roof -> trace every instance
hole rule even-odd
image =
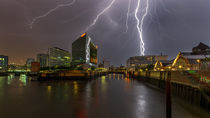
[[[141,62],[130,63],[133,64],[155,64],[155,61],[139,61]]]
[[[203,50],[210,49],[209,46],[201,42],[200,42],[198,46],[194,47],[193,50],[195,49],[199,49]]]
[[[190,65],[189,60],[180,53],[179,53],[175,59],[174,60],[172,66],[175,66],[177,62],[179,59],[183,59],[188,66]]]
[[[160,62],[165,63],[172,63],[174,61],[170,60],[159,60]]]
[[[173,61],[171,60],[160,60],[160,62],[164,65],[162,66],[166,66],[173,63]]]
[[[129,57],[128,61],[129,60],[136,59],[144,60],[145,59],[146,61],[146,58],[153,57],[168,57],[168,55],[146,55],[144,56],[137,56]]]
[[[191,55],[193,53],[191,52],[179,52],[184,56]]]
[[[69,51],[56,47],[51,47],[59,50],[61,50],[66,52],[70,52]]]
[[[190,59],[201,59],[210,58],[210,55],[184,55],[185,58]]]
[[[157,61],[156,62],[156,63],[160,62],[163,66],[166,66],[172,64],[174,62],[171,60],[159,60]]]

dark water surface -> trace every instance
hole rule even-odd
[[[88,81],[56,81],[44,82],[30,81],[30,79],[23,75],[19,77],[10,76],[6,77],[0,77],[0,118],[165,118],[165,94],[157,89],[150,87],[146,84],[132,79],[126,78],[122,75],[110,75],[101,77],[94,80]],[[186,104],[180,104],[173,99],[173,118],[208,118],[209,114],[200,109],[191,109],[191,106]]]

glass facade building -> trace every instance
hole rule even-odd
[[[71,56],[69,52],[65,50],[61,49],[57,47],[53,47],[48,49],[49,60],[48,63],[49,61],[49,66],[52,67],[56,66],[61,67],[68,67],[70,66]]]
[[[72,64],[75,65],[82,65],[84,64],[92,66],[93,64],[93,66],[97,65],[98,60],[97,57],[97,46],[92,42],[91,37],[89,37],[85,32],[84,34],[80,36],[77,40],[72,43]]]
[[[48,66],[48,62],[49,58],[48,54],[38,54],[37,57],[37,63],[38,61],[40,63],[40,67],[47,67]]]
[[[8,67],[8,56],[0,55],[0,71],[7,71]]]

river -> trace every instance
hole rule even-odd
[[[4,77],[0,77],[0,117],[3,118],[72,118],[165,118],[166,114],[165,105],[165,92],[143,82],[128,78],[127,78],[122,75],[114,74],[111,75],[104,76],[88,81],[83,80],[77,81],[70,80],[68,81],[49,81],[45,82],[31,81],[31,78],[24,75],[22,75],[19,77],[12,76]],[[209,116],[209,113],[199,108],[195,108],[192,106],[175,98],[173,98],[172,103],[172,110],[173,118],[204,118]]]

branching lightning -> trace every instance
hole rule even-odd
[[[92,38],[88,37],[88,41],[86,47],[86,62],[87,64],[90,60],[90,45],[91,39]]]
[[[87,31],[96,24],[96,23],[100,17],[102,15],[108,10],[110,9],[116,0],[112,0],[112,2],[102,11],[97,15],[92,24],[91,24],[86,28],[86,32]]]
[[[148,13],[149,7],[149,0],[145,0],[147,1],[146,4],[146,10],[141,19],[138,18],[138,14],[140,6],[141,0],[138,0],[137,6],[135,12],[135,17],[137,21],[137,27],[139,35],[140,43],[140,47],[141,55],[145,56],[143,55],[145,55],[144,51],[145,52],[144,42],[143,37],[143,28],[144,20]]]
[[[128,8],[126,21],[126,32],[127,32],[129,27],[128,26],[128,22],[130,14],[131,1],[132,0],[129,0]]]
[[[137,22],[136,27],[137,27],[140,43],[140,55],[145,55],[145,49],[144,45],[145,46],[143,38],[143,28],[145,17],[148,15],[149,11],[148,13],[149,7],[149,0],[146,0],[146,4],[145,11],[141,18],[138,17],[138,15],[140,8],[141,0],[137,0],[138,2],[137,1],[137,6],[135,10],[135,18]],[[65,7],[67,7],[73,5],[76,1],[77,0],[73,0],[72,2],[65,4],[60,4],[58,5],[54,8],[50,10],[44,14],[36,17],[33,19],[29,25],[32,30],[34,24],[39,20],[46,17],[52,13],[53,12],[60,8]],[[99,13],[93,21],[86,29],[85,31],[87,31],[96,24],[98,20],[101,16],[102,15],[110,9],[116,1],[117,0],[112,0],[110,4]],[[128,31],[129,27],[128,25],[130,13],[131,5],[132,0],[129,0],[127,13],[126,24],[126,32]]]
[[[58,5],[54,8],[50,10],[44,14],[40,16],[35,17],[29,25],[31,29],[32,29],[35,22],[42,18],[46,17],[50,14],[58,9],[63,7],[67,7],[73,5],[76,1],[77,0],[73,0],[72,2],[65,4],[60,4]]]

